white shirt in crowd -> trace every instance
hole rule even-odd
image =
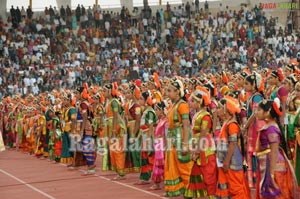
[[[76,73],[73,71],[71,71],[70,74],[70,78],[74,83],[76,79]]]
[[[133,70],[138,72],[139,74],[139,69],[138,65],[135,64],[133,67]]]
[[[30,86],[33,87],[36,82],[36,79],[32,77],[31,79],[30,77]]]
[[[36,84],[32,87],[32,91],[34,95],[38,95],[39,93],[39,89],[37,85]]]
[[[27,89],[28,91],[27,87],[23,87],[23,93],[21,94],[26,95],[27,93]],[[21,88],[21,90],[22,90],[22,89]]]
[[[110,22],[109,21],[105,21],[105,28],[108,32],[110,28]]]
[[[145,18],[143,18],[143,24],[144,26],[148,26],[148,20]]]
[[[176,24],[176,21],[177,19],[174,15],[171,20],[172,24]]]
[[[187,61],[186,63],[186,67],[189,68],[193,67],[192,66],[192,62],[191,61]]]
[[[134,58],[133,60],[133,64],[136,64],[134,65],[138,64],[138,58]]]
[[[146,83],[149,79],[149,74],[146,70],[143,74],[143,78]]]
[[[223,26],[224,24],[224,20],[221,16],[220,18],[219,16],[218,21],[219,26]]]
[[[14,93],[14,86],[11,84],[7,86],[8,88],[9,93]]]
[[[42,59],[42,52],[40,51],[39,50],[36,54],[37,59],[40,60]]]
[[[38,77],[37,82],[37,84],[42,85],[43,83],[43,78],[42,77]]]
[[[186,60],[183,58],[181,58],[180,61],[181,66],[186,66]]]
[[[23,81],[24,81],[24,83],[25,87],[30,86],[30,79],[27,77],[25,77]]]

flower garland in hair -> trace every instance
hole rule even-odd
[[[194,86],[200,85],[200,81],[195,78],[193,78],[189,80],[189,84],[190,83]]]
[[[164,113],[166,116],[169,110],[170,106],[167,100],[164,100],[161,102],[165,105],[164,109]]]
[[[215,87],[211,81],[207,81],[206,84],[210,85],[214,90]]]
[[[175,88],[180,91],[180,97],[183,98],[185,94],[184,89],[183,83],[178,79],[177,79],[173,81],[171,81],[171,85]]]
[[[260,74],[256,72],[254,72],[255,79],[256,85],[256,87],[258,91],[262,91],[263,90],[262,85],[262,79]]]
[[[70,98],[71,104],[72,106],[76,106],[76,102],[77,100],[75,96],[71,94],[71,100]]]
[[[272,101],[272,106],[274,110],[277,114],[280,118],[281,117],[283,113],[280,111],[280,102],[279,98],[275,98],[273,102]]]
[[[177,78],[176,82],[177,82],[179,86],[180,96],[183,97],[184,97],[185,93],[184,92],[184,88],[183,83],[179,80]]]

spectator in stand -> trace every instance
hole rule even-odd
[[[64,13],[61,8],[59,13],[53,9],[52,17],[48,9],[41,17],[33,16],[32,10],[28,10],[26,17],[21,9],[21,15],[31,20],[26,23],[16,23],[15,8],[11,9],[11,16],[7,23],[2,21],[0,25],[1,36],[0,41],[0,55],[2,59],[0,65],[2,84],[5,88],[9,85],[13,86],[18,85],[19,90],[24,87],[15,82],[26,82],[24,89],[31,89],[36,81],[40,93],[52,87],[66,87],[75,88],[83,81],[87,80],[93,82],[97,82],[92,76],[103,77],[107,82],[114,78],[120,79],[125,75],[121,70],[128,71],[134,70],[138,72],[137,78],[143,79],[149,72],[143,68],[151,67],[163,75],[179,74],[186,75],[195,75],[204,72],[211,72],[218,70],[217,66],[221,66],[225,69],[232,69],[235,63],[253,65],[253,57],[257,58],[255,64],[264,67],[274,67],[279,64],[277,60],[282,60],[286,63],[293,58],[297,58],[297,49],[300,45],[299,35],[291,36],[288,28],[275,30],[276,22],[274,18],[267,19],[259,7],[255,7],[253,11],[249,11],[247,21],[244,13],[248,12],[245,8],[230,11],[226,5],[226,10],[221,9],[215,14],[210,13],[207,1],[204,6],[206,12],[202,9],[197,12],[197,0],[195,4],[196,13],[195,19],[184,16],[187,11],[187,5],[172,9],[170,4],[164,9],[158,10],[155,15],[146,21],[140,16],[136,15],[137,23],[132,23],[133,19],[129,20],[129,11],[125,6],[120,14],[106,11],[96,7],[86,9],[79,5],[73,12],[68,5]],[[270,49],[276,53],[276,57],[267,53]],[[33,83],[28,85],[27,77]],[[55,81],[61,76],[62,82]],[[121,25],[118,21],[123,18]],[[249,12],[253,17],[249,18]],[[89,23],[94,20],[94,24]],[[193,54],[197,56],[192,58]]]
[[[27,15],[28,20],[29,19],[32,19],[33,14],[32,10],[30,6],[29,5],[26,11]]]

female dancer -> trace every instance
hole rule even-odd
[[[217,178],[217,168],[216,162],[215,147],[212,134],[212,117],[208,111],[207,113],[207,107],[210,103],[210,94],[206,89],[201,87],[197,87],[197,90],[193,92],[190,98],[190,109],[195,109],[196,113],[192,119],[193,141],[193,147],[192,158],[194,162],[192,170],[190,175],[190,179],[189,184],[185,193],[185,197],[190,198],[196,198],[208,196],[213,198],[216,192]]]
[[[60,162],[64,164],[71,165],[72,165],[73,159],[73,151],[72,153],[70,149],[71,147],[71,143],[70,136],[76,132],[76,125],[77,111],[75,107],[76,101],[76,99],[70,95],[66,96],[64,96],[64,108],[63,119],[64,125],[62,137],[62,151],[61,158]],[[46,111],[45,116],[46,114],[47,127],[50,120],[49,113],[49,111]],[[48,151],[48,142],[47,144],[47,153]]]
[[[41,107],[37,107],[37,109],[39,112],[37,123],[37,131],[38,137],[37,144],[35,152],[37,158],[41,159],[41,160],[47,157],[48,154],[45,154],[43,145],[46,133],[46,120],[45,115],[46,107],[42,106]]]
[[[125,156],[123,138],[124,134],[126,134],[126,130],[125,123],[123,119],[120,115],[122,111],[120,102],[117,98],[118,96],[117,87],[116,83],[105,84],[103,91],[103,94],[107,101],[106,104],[106,116],[107,124],[106,128],[108,139],[110,157],[112,169],[116,171],[118,175],[112,180],[121,180],[125,179]]]
[[[101,152],[102,160],[102,165],[101,167],[103,171],[111,170],[110,169],[108,164],[109,160],[108,147],[107,139],[107,135],[105,135],[106,131],[105,130],[105,109],[104,105],[105,99],[102,92],[97,90],[98,94],[94,95],[93,98],[95,101],[92,105],[92,111],[94,116],[93,123],[94,136],[96,136],[97,150],[99,152]],[[102,153],[105,152],[105,154]]]
[[[286,116],[288,120],[287,131],[287,141],[289,153],[291,154],[293,159],[294,159],[295,145],[295,138],[294,127],[295,127],[294,123],[296,112],[300,104],[299,103],[300,98],[298,97],[296,92],[294,92],[297,81],[296,77],[294,75],[290,75],[284,79],[283,85],[285,90],[289,92],[286,102]]]
[[[217,155],[218,177],[218,181],[217,190],[216,194],[217,198],[247,199],[250,199],[250,191],[246,179],[243,168],[243,159],[241,151],[241,146],[238,145],[241,136],[241,130],[239,126],[239,119],[238,115],[240,111],[239,101],[234,98],[229,96],[225,96],[219,103],[218,110],[218,114],[219,118],[223,121],[223,123],[219,137],[219,141],[217,144]]]
[[[53,107],[49,108],[49,116],[51,119],[51,123],[49,130],[50,130],[49,133],[49,141],[48,145],[49,157],[50,161],[54,161],[55,159],[54,151],[55,137],[55,130],[53,126],[53,120],[55,116],[55,112],[53,108],[51,108]]]
[[[59,116],[59,113],[54,110],[55,109],[50,109],[50,116],[52,120],[52,123],[51,128],[49,133],[49,137],[50,137],[48,146],[49,148],[49,156],[50,160],[54,160],[56,163],[60,162],[61,153],[62,149],[61,132],[61,128]]]
[[[275,100],[264,100],[259,103],[258,109],[256,113],[257,118],[267,122],[259,132],[259,138],[257,142],[256,150],[258,159],[258,177],[257,192],[256,199],[273,198],[279,199],[288,198],[299,198],[297,183],[296,179],[292,171],[292,167],[287,158],[284,151],[280,146],[286,147],[285,139],[281,130],[280,117],[282,113],[282,110],[280,106],[280,102],[278,98],[273,99]]]
[[[155,112],[159,120],[154,134],[154,152],[155,150],[154,156],[154,160],[152,176],[151,178],[154,183],[154,185],[149,188],[153,190],[157,190],[161,189],[160,183],[164,180],[164,157],[165,141],[165,137],[167,129],[167,120],[166,115],[168,106],[168,102],[164,100],[164,101],[160,102],[155,105]]]
[[[5,145],[10,148],[13,148],[14,140],[14,133],[13,135],[14,129],[14,110],[12,102],[7,105],[7,112],[4,116],[4,125],[3,140]],[[23,144],[22,143],[22,135],[23,133],[21,129],[21,135],[20,137],[18,133],[17,135],[19,139],[17,139],[17,150],[19,149],[19,145]],[[23,111],[19,111],[19,113],[16,112],[17,115]],[[23,123],[23,120],[20,122]],[[22,125],[21,126],[22,128]],[[22,144],[19,144],[20,143]]]
[[[127,123],[128,145],[128,147],[129,151],[127,152],[126,159],[126,169],[130,169],[134,172],[138,172],[140,171],[141,163],[141,153],[138,149],[140,146],[140,139],[138,139],[140,136],[140,123],[141,119],[142,111],[140,104],[138,102],[141,96],[140,90],[136,85],[132,84],[128,86],[128,87],[125,91],[125,96],[127,101],[128,101],[125,106],[125,116]]]
[[[275,71],[275,70],[271,72],[267,78],[268,80],[267,79],[268,88],[266,90],[265,94],[266,98],[270,99],[274,99],[276,96],[277,91],[281,84],[281,80],[282,82],[284,78],[282,71],[281,70]]]
[[[299,189],[300,187],[300,110],[299,107],[295,115],[294,126],[295,143],[294,158],[294,169],[298,183]],[[296,104],[300,105],[300,82],[298,82],[295,87],[295,93],[297,97]]]
[[[60,160],[62,152],[62,137],[61,120],[61,113],[60,111],[56,111],[55,113],[55,117],[53,119],[53,128],[55,132],[54,139],[54,150],[55,162],[58,163],[60,162]]]
[[[167,90],[168,96],[172,102],[172,106],[169,111],[167,115],[168,120],[167,145],[167,150],[165,160],[165,186],[166,196],[175,197],[184,194],[186,187],[188,183],[193,163],[190,159],[190,155],[188,151],[190,133],[189,128],[189,111],[188,104],[183,100],[184,94],[184,90],[183,83],[178,79],[177,79],[170,82]]]
[[[151,183],[149,181],[151,177],[153,166],[154,157],[152,145],[152,140],[154,136],[154,128],[158,121],[158,119],[153,108],[151,107],[155,104],[153,104],[153,100],[151,96],[151,91],[147,91],[142,93],[142,96],[140,100],[140,105],[144,107],[144,110],[141,118],[140,127],[141,132],[142,130],[142,135],[141,164],[140,181],[135,184],[138,185],[142,185]]]
[[[247,131],[247,156],[246,161],[249,166],[247,171],[247,175],[248,181],[250,188],[254,188],[255,187],[256,179],[256,170],[257,160],[254,154],[255,154],[255,148],[257,137],[257,129],[259,129],[264,125],[263,121],[260,121],[256,119],[254,113],[257,108],[258,104],[263,98],[263,96],[261,92],[261,84],[262,82],[261,77],[258,73],[254,73],[246,77],[245,82],[245,91],[250,93],[250,95],[247,101],[246,108],[247,106],[247,117],[248,119],[243,129],[244,133],[245,134],[246,129]]]

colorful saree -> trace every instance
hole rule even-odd
[[[199,147],[200,132],[203,129],[209,129],[205,137],[207,145],[205,151],[199,151],[203,149],[198,149],[198,153],[199,157],[194,161],[190,177],[189,183],[185,192],[185,197],[192,198],[197,198],[209,196],[212,197],[216,194],[217,176],[217,167],[216,162],[215,147],[214,143],[213,138],[210,132],[212,128],[212,121],[211,117],[209,113],[205,111],[200,111],[194,115],[192,122],[193,138],[194,143],[192,144]],[[204,142],[200,142],[201,144]],[[201,147],[205,146],[200,146]]]
[[[71,127],[72,119],[76,119],[77,117],[77,112],[75,108],[73,107],[69,107],[64,113],[64,127],[62,137],[62,151],[61,158],[60,162],[63,163],[68,164],[72,163],[73,159],[73,154],[70,150],[71,144],[70,136],[71,132]]]
[[[126,115],[128,121],[127,124],[127,145],[129,150],[127,150],[126,155],[125,167],[127,172],[139,172],[141,168],[141,152],[142,151],[138,150],[141,146],[140,131],[134,132],[135,127],[136,123],[136,119],[137,115],[141,115],[141,109],[140,105],[134,102],[130,101],[125,107],[125,117]]]
[[[257,159],[255,155],[255,148],[258,134],[257,129],[260,129],[264,124],[264,122],[256,119],[253,120],[255,121],[251,123],[247,131],[247,138],[248,136],[247,143],[247,153],[246,160],[248,164],[247,177],[247,178],[250,188],[254,188],[256,183],[256,181]],[[257,107],[259,103],[263,98],[262,97],[259,93],[255,93],[248,99],[247,104],[247,117],[250,118],[254,111]]]
[[[37,144],[35,152],[35,154],[37,157],[41,157],[42,156],[47,157],[48,155],[49,154],[44,154],[44,150],[43,145],[45,139],[46,133],[46,119],[44,115],[39,115],[39,117],[37,123],[37,131],[38,137]]]
[[[300,129],[299,131],[300,125],[300,109],[298,109],[295,118],[294,122],[295,132],[294,130],[295,136],[295,143],[294,160],[294,169],[297,181],[298,181],[298,185],[300,188]]]
[[[160,118],[156,127],[154,137],[155,135],[154,142],[154,160],[152,176],[151,178],[153,182],[158,183],[162,182],[164,179],[164,157],[165,141],[165,137],[167,129],[167,122],[166,118]]]
[[[270,144],[275,143],[280,143],[280,136],[281,132],[277,125],[271,124],[262,128],[259,135],[259,139],[257,143],[257,147],[258,167],[258,182],[256,191],[256,199],[266,199],[270,198],[279,199],[298,199],[299,197],[297,182],[291,165],[285,154],[280,147],[278,151],[274,151],[277,155],[276,165],[274,167],[274,177],[270,172],[271,163],[270,160],[270,154],[274,152],[270,148]]]
[[[116,171],[119,176],[125,176],[125,165],[124,138],[124,134],[126,134],[126,127],[125,122],[121,116],[120,114],[121,112],[121,105],[119,101],[114,98],[106,104],[106,116],[107,120],[106,127],[108,138],[110,162],[107,162],[107,166],[111,163],[111,169],[115,171]],[[117,120],[117,124],[115,129],[114,130],[113,127],[113,119]],[[115,132],[115,139],[112,139],[112,135],[113,129]],[[117,118],[113,118],[114,112],[117,112]]]
[[[148,107],[143,113],[141,120],[140,127],[140,129],[142,133],[142,144],[141,161],[141,165],[140,180],[143,181],[149,181],[151,177],[152,173],[153,166],[154,160],[153,145],[153,138],[151,134],[149,132],[150,128],[149,130],[150,125],[156,125],[158,121],[158,119],[152,107]]]
[[[167,144],[165,162],[165,189],[167,197],[175,197],[184,194],[187,186],[188,185],[193,163],[190,159],[190,154],[184,155],[181,154],[182,140],[182,128],[181,123],[182,119],[189,119],[189,109],[187,103],[182,100],[173,105],[169,111],[167,115],[168,121]]]

